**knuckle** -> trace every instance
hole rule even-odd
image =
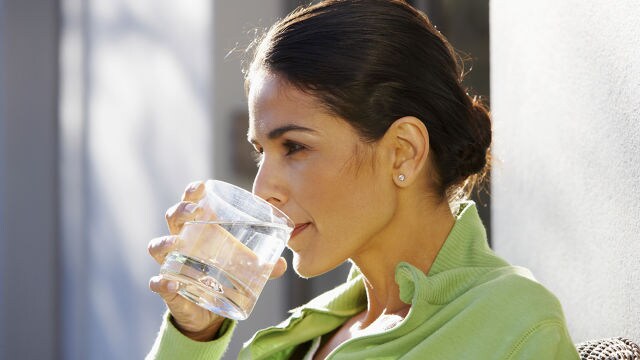
[[[187,201],[181,201],[181,202],[177,204],[177,208],[176,213],[179,214],[184,214],[185,212],[189,212],[187,210],[188,203],[189,204],[191,203]]]
[[[149,279],[149,281],[148,285],[150,290],[155,291],[157,286],[157,279],[156,281],[155,277],[153,277]]]
[[[187,208],[187,206],[192,203],[186,201],[182,201],[169,208],[165,214],[165,218],[167,221],[171,221],[176,218],[179,217],[183,216],[184,214],[189,212]]]
[[[148,250],[150,255],[155,256],[161,243],[162,241],[162,237],[158,237],[151,240],[148,244]]]
[[[154,250],[154,243],[155,239],[153,239],[148,243],[147,247],[148,253],[153,256]]]
[[[175,242],[175,238],[172,236],[162,236],[164,237],[159,237],[151,240],[148,245],[148,250],[149,254],[155,258],[160,254],[167,251],[165,249],[171,248]]]
[[[170,235],[162,238],[162,242],[161,244],[162,248],[166,251],[172,249],[176,242],[176,237],[171,235]]]
[[[165,216],[166,220],[167,220],[171,219],[176,212],[179,204],[180,203],[176,204],[167,209],[166,213],[165,211]]]

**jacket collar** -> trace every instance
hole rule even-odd
[[[453,228],[437,256],[428,274],[408,263],[402,262],[396,266],[395,277],[400,289],[400,297],[406,303],[412,305],[409,314],[403,323],[404,327],[424,321],[424,318],[414,314],[426,313],[430,306],[446,304],[473,286],[481,275],[498,268],[504,268],[509,264],[492,254],[487,244],[485,231],[473,202],[467,202],[462,205]],[[285,321],[277,325],[257,332],[238,356],[242,359],[274,357],[276,353],[284,356],[293,349],[292,345],[301,343],[326,333],[339,326],[347,319],[366,309],[367,301],[363,278],[357,267],[353,266],[346,282],[330,291],[324,293],[303,306],[289,311],[293,314]]]

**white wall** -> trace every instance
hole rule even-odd
[[[530,267],[537,278],[559,297],[563,305],[574,341],[623,335],[640,342],[640,203],[640,26],[640,3],[636,0],[599,1],[566,0],[562,1],[547,0],[531,1],[493,0],[491,4],[491,100],[494,117],[494,163],[492,190],[493,243],[496,250],[514,263]]]
[[[164,308],[159,298],[148,290],[148,278],[159,270],[147,253],[146,248],[149,239],[167,233],[163,215],[167,207],[177,201],[187,182],[212,175],[211,134],[210,32],[212,16],[210,2],[206,0],[191,1],[188,7],[171,1],[67,0],[62,3],[63,24],[61,44],[61,178],[63,206],[61,264],[63,268],[62,295],[63,359],[141,359],[151,346]]]
[[[214,177],[240,182],[232,173],[229,130],[233,112],[247,108],[238,56],[224,57],[237,44],[241,47],[249,42],[247,31],[261,23],[270,24],[281,11],[280,0],[259,2],[198,0],[185,3],[166,0],[62,0],[60,130],[62,213],[61,217],[62,325],[62,357],[66,359],[141,359],[151,346],[165,308],[160,298],[148,290],[148,279],[160,270],[147,253],[148,240],[167,233],[164,217],[165,210],[177,201],[189,181]],[[240,325],[227,357],[234,359],[240,346],[256,329],[280,321],[284,312],[281,283],[275,282],[265,293],[251,318]]]

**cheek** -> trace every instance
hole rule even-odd
[[[389,187],[387,182],[382,181],[380,174],[378,174],[365,163],[357,169],[333,165],[330,169],[323,169],[320,165],[305,173],[300,199],[300,204],[310,215],[323,235],[342,237],[349,235],[362,236],[362,234],[353,234],[367,232],[367,227],[374,227],[378,224],[386,223],[386,219],[393,210],[393,204],[394,194]]]
[[[347,259],[352,257],[366,245],[370,239],[388,223],[394,211],[394,193],[388,182],[384,182],[382,176],[364,164],[356,171],[352,168],[339,167],[339,162],[315,163],[311,166],[297,170],[291,180],[295,202],[300,209],[306,213],[314,224],[313,230],[306,235],[306,244],[298,253],[294,253],[293,267],[299,275],[305,277],[316,276],[338,266]]]
[[[353,179],[351,175],[345,175],[338,172],[334,167],[316,165],[312,166],[301,174],[297,194],[302,206],[314,217],[325,217],[335,211],[342,209],[353,201],[350,194],[354,191],[352,184]]]

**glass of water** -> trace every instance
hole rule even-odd
[[[244,320],[249,316],[276,262],[281,255],[295,225],[283,212],[250,192],[231,184],[216,180],[208,180],[205,184],[205,196],[199,203],[205,215],[193,221],[185,223],[180,233],[176,250],[167,255],[161,269],[163,277],[179,282],[178,294],[219,315],[236,320]]]

